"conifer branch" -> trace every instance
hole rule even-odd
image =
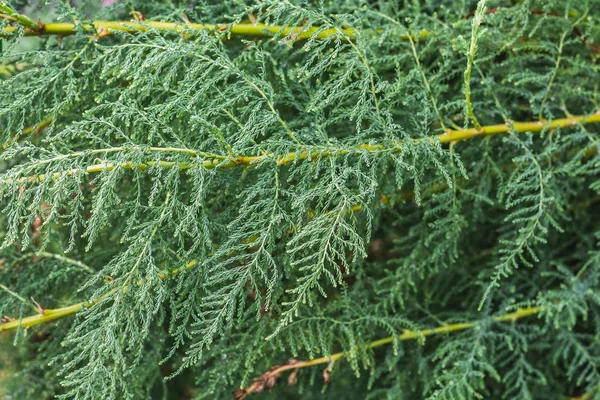
[[[0,332],[21,328],[28,328],[40,324],[48,322],[74,314],[86,307],[91,306],[91,303],[81,302],[68,306],[55,309],[45,309],[43,313],[38,313],[38,314],[0,324]]]
[[[28,306],[33,308],[34,310],[38,310],[36,307],[20,295],[12,290],[6,286],[2,284],[0,284],[0,289],[4,291],[13,297],[17,299],[22,303]]]
[[[21,327],[29,327],[48,322],[74,314],[82,309],[92,306],[96,302],[82,302],[55,309],[46,309],[43,315],[38,314],[23,318],[20,320],[11,321],[0,325],[0,332],[15,329]],[[182,266],[172,270],[159,273],[160,279],[168,279],[173,278],[185,271],[193,268],[197,266],[200,260],[192,259]],[[96,272],[82,262],[59,255],[46,252],[40,252],[41,256],[53,258],[78,266],[91,273]],[[597,196],[592,199],[584,202],[574,204],[574,208],[578,209],[587,208],[591,202],[600,200],[600,196]],[[359,212],[363,210],[362,205],[356,205],[347,209],[348,212]],[[389,196],[381,195],[381,203],[387,206],[390,202]],[[399,198],[407,199],[412,197],[412,191],[407,194],[405,193],[400,194]],[[434,192],[440,191],[443,188],[433,188]],[[138,281],[137,286],[144,284],[144,281]],[[311,212],[310,218],[315,218]],[[483,254],[488,255],[487,251]],[[506,314],[510,316],[514,314]]]
[[[183,153],[211,157],[212,159],[203,162],[203,166],[208,169],[220,167],[231,167],[242,165],[250,167],[267,159],[275,157],[273,154],[250,157],[241,156],[233,160],[221,155],[199,152],[194,150],[181,148],[162,148],[150,147],[145,149],[149,151]],[[600,111],[587,117],[581,116],[575,116],[551,121],[519,122],[513,123],[514,132],[538,132],[547,127],[549,129],[566,128],[580,124],[600,123]],[[18,327],[29,327],[74,314],[91,303],[82,302],[65,307],[56,309],[47,309],[43,315],[36,315],[24,318],[19,321],[13,321],[0,325],[0,331],[14,329]],[[510,126],[505,124],[486,126],[478,130],[474,128],[466,130],[450,130],[446,133],[435,136],[442,143],[446,143],[470,139],[476,137],[510,132]],[[131,163],[114,164],[108,163],[96,164],[86,168],[85,173],[95,173],[120,167],[126,169],[137,168],[141,170],[158,165],[165,167],[172,167],[176,165],[181,169],[193,168],[193,164],[160,161],[159,163],[151,162],[135,165]],[[335,155],[346,155],[351,153],[347,150],[334,151],[308,152],[299,153],[293,152],[277,157],[277,165],[286,165],[297,159],[302,160],[314,160]],[[120,147],[116,148],[98,149],[89,151],[73,153],[62,157],[62,158],[82,156],[88,154],[98,154],[139,149]],[[361,145],[361,149],[371,152],[384,151],[383,146],[371,145]],[[164,274],[160,278],[166,278],[185,270],[183,267]],[[46,178],[42,175],[27,180],[43,182]],[[186,264],[185,268],[188,269],[197,264],[198,260],[193,260]],[[67,172],[67,175],[73,175],[82,171],[75,169]],[[350,211],[356,212],[361,210],[362,206],[353,206]],[[57,172],[52,178],[57,179],[63,174]],[[50,124],[49,118],[38,125]],[[52,161],[46,159],[44,163]]]
[[[81,24],[81,28],[89,32],[103,31],[109,34],[113,32],[124,32],[128,33],[145,32],[149,30],[155,30],[160,32],[185,33],[191,30],[199,30],[219,33],[224,32],[235,36],[270,37],[284,38],[290,36],[297,40],[306,40],[311,38],[324,39],[337,36],[341,33],[351,40],[356,40],[356,32],[352,29],[339,29],[335,28],[323,29],[317,26],[307,28],[276,25],[268,25],[261,23],[251,24],[247,23],[231,24],[216,24],[186,23],[155,21],[150,20],[142,22],[132,21],[113,21],[97,20],[89,24]],[[24,36],[38,36],[53,35],[66,36],[76,34],[78,26],[72,23],[51,23],[43,24],[43,29],[33,29],[40,26],[34,23],[35,27],[25,26]],[[0,30],[0,37],[11,35],[18,29],[9,25]],[[411,36],[413,39],[426,37],[431,33],[422,29],[420,32]],[[399,40],[409,40],[409,34],[398,34]]]
[[[40,25],[35,22],[28,17],[17,12],[7,5],[4,1],[0,1],[0,12],[5,15],[0,14],[0,18],[4,18],[10,20],[16,21],[25,28],[27,28],[33,32],[38,32],[42,30],[42,25]]]
[[[226,0],[202,6],[161,1],[130,0],[107,7],[84,2],[75,9],[65,1],[51,5],[54,25],[19,16],[22,7],[0,8],[0,34],[5,50],[0,60],[1,192],[0,233],[0,330],[14,330],[19,351],[9,351],[29,385],[8,388],[15,397],[150,398],[166,374],[183,376],[162,388],[168,398],[192,375],[195,398],[228,398],[240,385],[239,397],[271,388],[280,377],[295,385],[301,367],[317,366],[302,379],[312,389],[319,384],[307,378],[322,371],[325,384],[337,359],[343,381],[370,368],[369,385],[329,385],[332,397],[430,397],[447,400],[484,396],[527,399],[596,392],[600,380],[598,340],[600,260],[596,202],[600,197],[600,98],[596,44],[598,13],[587,1],[565,5],[561,0],[545,0],[543,10],[524,0],[496,7],[480,0],[469,5],[433,0],[427,4],[347,0],[312,2],[258,0],[254,3]],[[476,309],[491,278],[498,286],[485,314]],[[526,321],[521,313],[535,308],[541,317]],[[307,357],[278,365],[285,353]],[[32,135],[46,126],[52,127],[43,138]],[[428,379],[409,381],[417,369]],[[39,11],[46,6],[34,2],[26,7]],[[408,347],[399,344],[412,338],[420,341]],[[256,380],[262,366],[274,366]]]
[[[241,400],[251,394],[261,392],[274,386],[282,372],[324,364],[331,364],[345,356],[345,352],[340,352],[331,355],[306,361],[299,361],[291,359],[289,362],[283,365],[274,367],[260,376],[254,379],[251,385],[246,388],[240,388],[236,393],[235,400]],[[473,328],[479,325],[480,321],[473,321],[469,322],[452,324],[445,324],[436,328],[417,331],[406,330],[401,334],[395,337],[391,336],[374,341],[365,346],[365,350],[375,348],[399,341],[418,339],[429,336],[454,332]],[[545,310],[543,307],[531,307],[527,308],[521,308],[516,311],[491,318],[496,322],[515,322],[522,318],[537,314]]]
[[[70,264],[75,266],[93,275],[96,271],[84,263],[78,260],[73,259],[60,254],[52,253],[44,251],[33,253],[32,255],[46,258],[50,258]]]
[[[3,143],[0,148],[0,150],[5,150],[9,147],[9,143],[12,142],[16,138],[17,141],[19,141],[26,136],[33,134],[37,134],[49,126],[52,122],[52,118],[47,118],[34,125],[26,128],[22,130],[21,134],[17,137],[18,133],[14,132],[11,137],[8,143]]]
[[[93,154],[146,150],[151,152],[172,153],[185,153],[207,158],[201,163],[205,169],[226,168],[240,166],[252,167],[273,159],[278,166],[287,165],[300,160],[316,161],[323,158],[344,156],[352,154],[359,155],[365,153],[396,153],[401,151],[402,142],[398,142],[390,146],[371,144],[362,144],[350,149],[345,148],[329,149],[317,148],[300,152],[291,152],[279,155],[273,153],[269,153],[258,156],[240,156],[233,158],[229,156],[208,153],[191,149],[169,147],[165,148],[150,147],[145,149],[139,148],[118,147],[77,152],[38,162],[34,166],[44,165],[56,160]],[[511,132],[511,127],[514,132],[522,133],[527,132],[539,132],[545,129],[551,130],[561,128],[567,128],[583,124],[591,124],[600,123],[600,111],[588,116],[574,116],[566,118],[528,122],[512,122],[508,124],[502,124],[485,126],[463,130],[456,130],[448,129],[445,133],[434,136],[429,139],[412,139],[416,141],[428,140],[432,142],[447,143]],[[134,163],[130,162],[116,163],[105,162],[88,166],[84,170],[76,169],[54,173],[50,178],[57,179],[65,175],[70,176],[82,173],[89,174],[112,170],[116,168],[143,170],[147,168],[159,166],[164,167],[176,167],[182,170],[194,168],[198,165],[190,162],[158,161],[149,161],[144,163]],[[49,177],[43,175],[18,178],[18,183],[25,183],[44,182]],[[12,184],[12,178],[7,178],[4,182]],[[29,165],[27,169],[33,168]]]
[[[464,75],[464,86],[465,100],[467,115],[476,129],[480,130],[481,126],[474,113],[471,98],[471,75],[477,50],[478,31],[486,13],[485,0],[481,0],[478,4],[472,23],[472,30],[470,44],[467,53],[467,66]]]
[[[561,61],[565,38],[569,32],[567,29],[561,36],[558,48],[558,52],[555,67],[549,80],[548,86],[545,90],[545,93],[540,105],[539,119],[543,119],[543,109],[548,98],[550,94],[552,86],[559,70]]]
[[[116,289],[113,289],[93,301],[75,303],[64,307],[53,309],[44,309],[43,313],[34,315],[0,324],[0,332],[7,331],[23,327],[28,328],[41,324],[49,322],[75,314],[81,310],[92,306],[104,298],[110,295]],[[182,266],[173,270],[160,273],[159,276],[162,279],[172,278],[183,272],[192,268],[198,265],[198,260],[193,259]],[[59,255],[47,253],[47,256],[68,262],[87,270],[92,269],[79,261],[65,258]],[[142,285],[146,282],[141,281],[137,282],[138,287]],[[121,290],[125,291],[126,287]]]

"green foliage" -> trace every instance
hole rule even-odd
[[[2,2],[0,81],[0,238],[0,316],[5,316],[1,330],[16,327],[16,333],[0,332],[1,347],[16,374],[6,392],[15,399],[231,398],[239,387],[265,398],[544,399],[578,396],[600,398],[600,123],[600,0],[451,1],[146,1],[130,0],[105,6],[92,2]],[[514,319],[501,317],[513,310],[534,308],[536,316]],[[73,23],[73,32],[51,35],[52,22]],[[88,25],[98,20],[129,21],[117,29]],[[294,368],[294,361],[333,356],[337,359]],[[266,379],[270,367],[289,366],[274,387],[277,376]],[[45,325],[56,310],[80,303],[74,310]],[[257,23],[269,25],[270,34],[243,31]],[[11,322],[32,315],[43,320],[17,326]],[[490,135],[498,123],[509,127],[503,135]],[[441,325],[447,333],[426,332]],[[178,22],[162,28],[155,21]],[[186,25],[187,21],[223,27]],[[583,122],[572,115],[592,116]]]

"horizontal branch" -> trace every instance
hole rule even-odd
[[[351,40],[355,39],[357,35],[354,29],[339,29],[335,28],[323,29],[317,26],[311,27],[295,27],[276,25],[268,25],[260,23],[219,24],[185,23],[154,21],[137,22],[133,21],[111,21],[97,20],[89,24],[83,24],[78,27],[88,32],[101,32],[106,35],[115,32],[137,33],[152,30],[182,34],[194,30],[216,32],[226,32],[235,36],[268,37],[277,37],[282,38],[291,37],[295,40],[305,40],[310,38],[321,39],[342,35]],[[63,36],[72,35],[77,32],[78,26],[72,23],[48,23],[42,25],[42,29],[24,29],[24,36],[56,35]],[[8,26],[0,30],[0,37],[11,35],[16,31],[17,27]],[[423,30],[411,37],[425,37],[430,33]],[[408,40],[409,34],[399,34],[400,40]]]
[[[546,120],[541,120],[530,122],[515,122],[511,121],[507,124],[503,124],[484,126],[479,130],[474,128],[465,130],[449,130],[445,133],[437,136],[441,143],[446,143],[465,140],[484,135],[491,135],[514,132],[521,133],[530,132],[534,133],[539,132],[545,129],[553,130],[559,128],[566,128],[576,126],[580,124],[587,124],[600,123],[600,110],[588,116],[572,116],[567,118],[555,119],[550,121]]]
[[[311,38],[324,39],[341,34],[351,40],[356,39],[357,35],[356,31],[350,28],[337,28],[323,29],[319,26],[305,27],[296,27],[277,25],[268,25],[261,23],[215,24],[166,22],[149,20],[145,21],[116,21],[98,20],[85,24],[63,23],[36,23],[26,16],[17,13],[3,4],[0,0],[0,5],[3,5],[12,12],[5,12],[5,19],[17,22],[24,27],[24,36],[42,36],[53,35],[64,36],[76,34],[78,27],[88,32],[97,32],[106,35],[112,32],[125,32],[129,33],[144,32],[152,29],[161,32],[184,33],[194,30],[198,30],[214,32],[226,32],[235,36],[292,38],[296,40],[305,40]],[[412,35],[404,33],[398,35],[401,40],[417,39],[429,36],[432,32],[421,30],[417,33]],[[14,34],[18,27],[9,26],[0,30],[0,37]],[[578,36],[582,36],[584,43],[594,51],[598,52],[597,46],[588,45],[581,33],[577,30]],[[538,15],[553,14],[541,12],[537,10],[530,10],[531,14]],[[374,30],[376,34],[382,30]]]
[[[275,384],[281,373],[290,370],[296,370],[322,364],[331,364],[336,361],[345,356],[345,353],[341,352],[326,357],[322,357],[306,361],[301,361],[291,360],[286,364],[271,369],[253,380],[252,384],[246,388],[240,388],[236,393],[235,399],[243,399],[247,396],[253,393],[257,393],[270,388]],[[397,336],[391,336],[377,340],[368,344],[364,349],[371,349],[392,343],[397,340],[403,341],[412,339],[464,330],[476,327],[480,321],[473,321],[471,322],[452,324],[446,324],[437,328],[417,331],[406,330],[401,334]],[[516,310],[517,311],[492,318],[496,322],[515,322],[519,319],[539,313],[543,311],[543,307],[531,307]]]
[[[252,167],[273,159],[278,166],[284,166],[298,160],[304,160],[315,161],[326,157],[341,156],[352,154],[392,152],[396,153],[401,151],[402,142],[397,142],[388,147],[383,145],[363,144],[350,149],[330,149],[296,152],[291,152],[281,155],[270,153],[258,156],[242,156],[232,157],[203,152],[191,149],[169,147],[165,148],[154,147],[146,148],[135,148],[119,147],[103,149],[97,149],[69,154],[46,160],[40,161],[37,165],[46,164],[54,160],[76,157],[92,154],[141,150],[156,152],[186,153],[192,155],[197,155],[207,158],[201,163],[204,168],[209,169],[242,166]],[[445,143],[456,142],[491,135],[513,132],[539,132],[545,129],[567,128],[583,124],[600,123],[600,110],[590,116],[574,116],[550,121],[544,120],[529,122],[512,122],[508,124],[503,124],[484,126],[480,129],[454,130],[450,129],[445,133],[426,139],[411,139],[416,142],[426,140],[433,142]],[[176,166],[182,170],[193,168],[199,164],[169,161],[149,161],[139,164],[128,162],[117,163],[105,162],[91,165],[83,169],[73,169],[52,174],[51,179],[57,179],[65,175],[70,176],[82,173],[96,173],[117,168],[142,170],[154,166],[171,167]],[[45,175],[37,175],[18,179],[18,183],[37,182],[42,182],[49,178]],[[12,184],[12,179],[8,179],[4,181]]]

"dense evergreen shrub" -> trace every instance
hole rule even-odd
[[[15,0],[0,4],[1,57],[0,82],[1,173],[0,362],[14,374],[3,383],[10,399],[213,399],[217,398],[524,399],[600,398],[600,0],[396,1],[373,0],[145,1],[34,3]]]

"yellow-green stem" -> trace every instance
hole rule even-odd
[[[41,324],[65,317],[76,313],[85,308],[90,307],[109,295],[116,290],[112,289],[94,301],[81,302],[60,308],[52,309],[45,309],[43,313],[38,313],[38,314],[0,324],[0,332],[16,329],[21,327],[26,328]],[[159,276],[162,279],[166,279],[177,275],[185,270],[191,269],[198,264],[198,260],[191,260],[181,267],[174,270],[160,273]],[[141,281],[136,284],[141,285],[145,283]],[[68,259],[71,261],[79,262]]]
[[[40,324],[58,319],[76,313],[88,305],[86,302],[81,302],[66,307],[55,309],[47,309],[42,313],[20,319],[15,319],[15,320],[0,324],[0,332],[20,328],[18,327],[28,328]]]
[[[582,124],[600,123],[600,111],[588,116],[575,116],[551,121],[519,122],[512,122],[512,129],[516,132],[538,132],[546,128],[550,129],[565,128]],[[449,130],[443,134],[436,136],[432,140],[438,139],[442,143],[446,143],[484,136],[511,132],[511,127],[507,124],[484,126],[479,130],[475,129],[461,130]],[[64,308],[49,310],[43,315],[37,315],[21,319],[21,326],[28,327],[76,313],[88,303],[82,302]],[[205,160],[203,164],[205,168],[228,167],[239,165],[250,166],[265,160],[267,157],[274,157],[273,153],[261,156],[247,157],[240,157],[233,159],[217,159]],[[122,168],[133,168],[133,163],[112,164],[108,162],[87,167],[84,173],[93,173],[113,169],[118,166]],[[292,152],[277,158],[277,164],[284,165],[292,162],[296,159],[308,159],[308,152],[298,153]],[[373,152],[385,150],[382,145],[361,145],[360,149]],[[179,269],[160,277],[165,278],[171,275],[179,273],[185,268],[190,268],[198,263],[195,259]],[[19,322],[11,322],[0,325],[0,331],[18,328]],[[333,154],[330,152],[312,152],[310,160]],[[43,175],[25,178],[30,181],[42,181],[47,178]],[[157,165],[154,161],[135,166],[141,169]],[[163,161],[158,164],[164,167],[172,166],[178,163]],[[75,169],[64,172],[70,175],[83,172]],[[192,168],[191,164],[179,163],[180,168]],[[360,211],[362,207],[356,205],[351,211]],[[53,178],[59,178],[63,173],[54,173]],[[174,149],[189,152],[195,151],[187,149]],[[155,148],[160,151],[167,151],[167,148]]]
[[[54,309],[44,309],[38,314],[0,324],[0,332],[17,329],[18,328],[28,328],[40,324],[48,322],[74,314],[85,308],[89,308],[116,292],[117,288],[115,288],[110,290],[106,293],[95,299],[90,301],[73,304],[65,307]]]
[[[480,323],[477,321],[452,324],[446,324],[433,329],[417,331],[406,330],[401,334],[395,337],[391,336],[377,340],[368,344],[365,348],[370,349],[392,343],[396,340],[404,341],[438,334],[442,334],[469,329],[475,327]],[[247,389],[240,389],[245,395],[249,395],[262,386],[261,382],[266,376],[276,378],[283,372],[289,370],[294,370],[322,364],[329,364],[345,356],[345,353],[342,352],[310,360],[290,363],[270,370],[256,379]],[[494,317],[493,320],[497,322],[515,322],[519,319],[539,313],[543,311],[543,307],[532,307],[528,308],[521,308],[516,311],[500,316]]]
[[[18,13],[10,7],[3,1],[0,0],[0,13],[4,14],[5,18],[9,20],[13,20],[17,22],[24,27],[35,32],[41,29],[41,26],[26,16]]]
[[[152,29],[162,32],[184,33],[193,30],[200,30],[216,32],[227,31],[231,34],[237,36],[270,37],[278,37],[282,38],[290,36],[297,40],[305,40],[310,38],[323,39],[339,35],[340,31],[353,41],[357,37],[354,29],[322,29],[318,27],[305,28],[275,25],[266,25],[261,23],[251,24],[245,23],[229,25],[219,24],[185,23],[154,21],[137,22],[133,21],[110,21],[98,20],[81,26],[84,30],[89,32],[98,31],[108,33],[120,31],[129,33],[144,32]],[[72,23],[48,23],[43,25],[43,29],[25,29],[24,36],[58,35],[63,36],[76,34],[78,26]],[[0,36],[12,35],[18,28],[9,26],[0,30]],[[421,31],[414,37],[425,37],[430,33],[426,31]],[[409,40],[406,34],[399,35],[401,40]]]
[[[280,155],[269,153],[258,156],[241,156],[232,158],[225,156],[189,149],[173,148],[148,148],[147,151],[164,152],[175,152],[208,157],[200,164],[207,169],[243,166],[252,167],[273,158],[279,166],[290,164],[297,160],[307,160],[312,161],[333,156],[342,156],[355,153],[360,154],[364,152],[378,153],[385,152],[400,152],[402,143],[398,142],[388,147],[381,145],[363,144],[351,149],[332,149],[296,152],[291,152]],[[448,130],[444,133],[427,139],[413,139],[416,141],[429,140],[433,142],[447,143],[509,132],[539,132],[545,129],[567,128],[581,124],[600,123],[600,110],[590,116],[576,116],[549,121],[545,120],[532,122],[511,122],[507,124],[484,126],[479,129],[474,128],[463,130]],[[70,176],[82,173],[96,173],[117,168],[132,169],[136,168],[141,170],[156,166],[168,167],[177,166],[182,170],[194,168],[197,164],[183,162],[163,161],[156,162],[150,161],[140,164],[135,164],[131,162],[115,163],[105,162],[88,166],[84,170],[75,169],[54,173],[50,178],[57,179],[64,175]],[[120,151],[130,151],[134,148],[117,147],[119,148],[96,149],[85,152],[78,152],[54,158],[59,159],[82,156],[88,154],[97,154]],[[18,179],[18,183],[37,182],[42,182],[49,178],[45,175],[37,175]],[[12,179],[6,179],[5,183],[11,183]],[[39,163],[47,164],[50,159]]]

